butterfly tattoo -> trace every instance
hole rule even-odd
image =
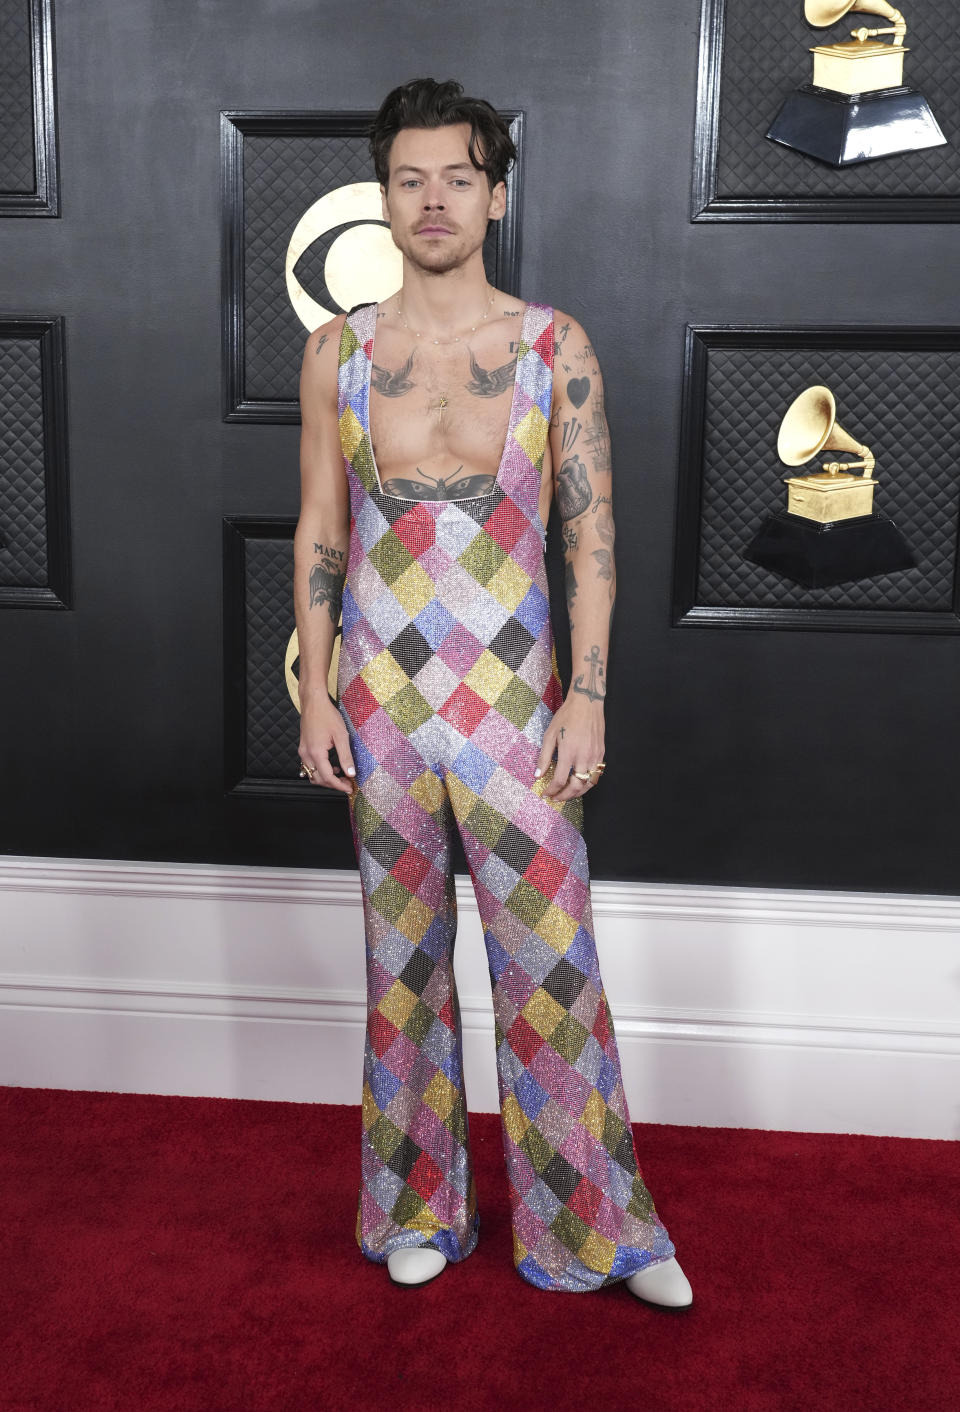
[[[434,478],[417,468],[417,478],[392,477],[383,485],[383,493],[401,499],[444,501],[478,498],[490,493],[494,488],[495,476],[483,473],[460,474],[464,470],[462,465],[446,476]]]

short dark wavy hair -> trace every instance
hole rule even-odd
[[[469,122],[471,129],[468,149],[471,162],[476,169],[486,173],[490,190],[505,177],[518,156],[507,125],[488,101],[464,96],[462,85],[452,79],[438,84],[433,78],[421,78],[396,87],[385,98],[369,130],[370,150],[379,182],[386,190],[389,178],[389,155],[395,135],[403,128],[432,128]]]

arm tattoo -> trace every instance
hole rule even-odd
[[[318,355],[328,340],[328,335],[322,335],[318,341],[315,351]]]
[[[415,385],[409,376],[413,365],[414,354],[412,351],[405,363],[397,370],[393,371],[374,364],[372,371],[372,384],[381,395],[388,397],[399,397],[411,390]]]
[[[579,541],[577,532],[569,525],[565,523],[561,526],[562,543],[565,554],[576,549]]]
[[[608,547],[613,545],[615,534],[614,524],[612,514],[609,508],[611,498],[600,496],[594,503],[592,511],[596,516],[596,527],[599,537]]]
[[[588,375],[577,378],[571,378],[567,384],[567,396],[575,408],[581,407],[589,395],[591,383]]]
[[[346,574],[345,551],[331,546],[323,546],[315,542],[313,551],[321,556],[320,560],[311,567],[309,575],[309,608],[326,603],[332,622],[336,625],[340,618],[344,580]]]
[[[582,425],[578,418],[574,418],[570,421],[565,421],[563,425],[561,449],[564,453],[572,450],[582,428]]]
[[[484,397],[496,397],[508,389],[512,383],[517,357],[490,371],[480,367],[471,349],[470,360],[472,380],[465,385],[468,392],[474,395]]]
[[[568,610],[570,612],[577,593],[578,586],[572,561],[567,560],[565,568],[565,592]]]
[[[595,471],[599,473],[610,472],[610,446],[609,433],[602,399],[595,397],[592,404],[591,422],[585,434],[585,440],[589,454],[592,457]]]
[[[593,550],[591,556],[597,561],[598,567],[598,577],[602,580],[607,580],[612,581],[613,577],[613,570],[611,554],[608,549]]]
[[[588,655],[583,659],[588,667],[588,673],[582,673],[578,676],[573,684],[573,690],[585,695],[592,701],[602,700],[606,694],[606,687],[603,664],[598,645],[593,645]],[[588,680],[584,686],[584,676],[588,676]]]
[[[564,460],[557,476],[557,491],[558,507],[561,519],[567,520],[577,517],[589,507],[591,500],[591,491],[585,465],[576,454]]]

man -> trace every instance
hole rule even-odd
[[[506,126],[487,102],[463,97],[460,84],[423,79],[393,90],[370,130],[385,219],[403,258],[403,286],[393,297],[335,318],[309,335],[301,367],[302,507],[295,538],[295,599],[300,648],[301,774],[348,795],[364,897],[369,995],[363,1090],[362,1177],[355,1235],[363,1253],[402,1284],[421,1284],[472,1253],[479,1227],[463,1086],[459,1006],[451,963],[457,919],[448,842],[458,829],[476,888],[493,988],[504,1148],[510,1185],[515,1267],[540,1288],[585,1292],[622,1279],[634,1295],[661,1307],[688,1307],[693,1296],[639,1171],[610,1014],[597,963],[582,826],[582,798],[603,775],[607,645],[615,588],[610,454],[599,362],[582,326],[568,314],[491,289],[481,257],[488,222],[505,214],[505,175],[516,154]],[[562,522],[574,676],[564,701],[556,669],[542,551],[554,489]],[[338,708],[327,695],[327,672],[342,605]]]

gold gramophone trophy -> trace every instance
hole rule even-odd
[[[800,467],[825,450],[853,453],[857,460],[823,462],[820,470],[783,478],[788,487],[787,508],[767,519],[742,557],[811,589],[877,576],[913,566],[917,563],[894,522],[873,507],[875,459],[869,447],[860,444],[836,422],[835,397],[825,385],[815,385],[802,392],[787,409],[778,432],[777,451],[782,462],[791,467]]]
[[[853,29],[851,41],[813,46],[813,80],[789,95],[767,133],[766,137],[836,167],[945,144],[946,140],[923,94],[903,84],[906,24],[902,13],[884,0],[805,0],[805,18],[816,27],[831,26],[849,12],[864,12],[893,22],[883,27]],[[893,35],[890,43],[878,39],[883,35]]]

